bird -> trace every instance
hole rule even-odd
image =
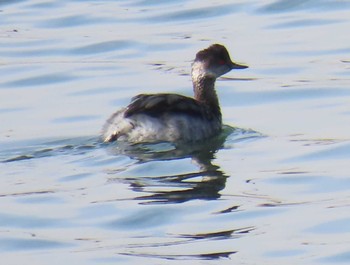
[[[197,142],[202,141],[220,134],[222,127],[222,116],[218,97],[215,88],[216,79],[234,69],[243,69],[249,66],[239,64],[232,61],[226,47],[220,44],[212,44],[208,48],[198,51],[192,64],[191,76],[193,85],[194,97],[188,97],[183,95],[167,93],[149,94],[140,94],[132,98],[130,104],[111,115],[102,128],[102,138],[103,142],[123,141],[134,144],[141,143],[152,143],[163,142],[182,143]]]

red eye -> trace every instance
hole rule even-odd
[[[219,59],[219,63],[220,65],[224,65],[226,63],[225,60],[221,59],[220,61]]]

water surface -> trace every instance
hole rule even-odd
[[[0,83],[0,201],[0,252],[7,264],[140,264],[348,264],[350,260],[349,244],[350,222],[349,208],[350,110],[349,52],[350,2],[345,1],[227,1],[66,1],[0,1],[0,65],[2,76]],[[209,142],[185,148],[176,148],[170,144],[144,145],[133,147],[101,143],[99,137],[101,127],[111,113],[128,103],[131,97],[139,93],[173,92],[191,96],[190,65],[196,52],[212,43],[222,43],[228,48],[235,61],[249,65],[249,69],[229,73],[217,82],[224,122],[227,126],[221,136]]]

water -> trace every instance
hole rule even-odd
[[[179,264],[349,264],[350,223],[349,206],[350,110],[349,51],[350,1],[344,1],[232,1],[22,1],[0,1],[0,65],[2,76],[0,83],[0,173],[0,253],[7,264]],[[131,147],[101,144],[98,137],[100,129],[109,115],[139,93],[175,92],[191,96],[190,63],[197,51],[215,42],[226,44],[235,61],[249,65],[249,69],[229,73],[217,83],[225,123],[235,128],[227,126],[223,135],[208,143],[176,149],[170,144]]]

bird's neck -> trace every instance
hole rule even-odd
[[[217,113],[221,115],[218,97],[215,88],[216,75],[203,71],[201,68],[196,69],[198,68],[193,67],[192,72],[192,78],[194,93],[194,98],[198,101],[208,106],[212,111]]]

